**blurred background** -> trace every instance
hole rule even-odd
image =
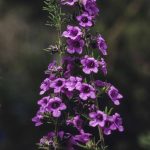
[[[37,149],[35,144],[46,131],[40,127],[37,129],[31,121],[37,110],[36,101],[40,98],[38,94],[41,81],[45,78],[44,72],[51,59],[50,54],[41,49],[47,48],[50,43],[54,43],[55,39],[55,31],[44,25],[47,19],[47,14],[42,11],[43,0],[0,0],[0,150],[33,150]],[[116,107],[116,111],[120,112],[124,120],[125,132],[123,133],[115,133],[106,138],[106,142],[109,146],[108,150],[150,150],[150,94],[149,90],[150,80],[150,12],[150,0],[115,0],[111,1],[107,0],[102,0],[98,2],[101,9],[101,13],[97,21],[97,25],[95,29],[104,36],[109,46],[109,55],[107,59],[109,72],[108,80],[114,84],[124,96],[124,99],[120,106],[121,107]]]

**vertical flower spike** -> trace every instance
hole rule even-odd
[[[107,53],[107,45],[103,37],[99,34],[93,34],[90,29],[96,24],[96,17],[100,11],[95,0],[45,0],[44,10],[48,11],[50,21],[50,25],[54,27],[58,33],[58,38],[53,46],[51,44],[47,50],[54,54],[57,59],[52,61],[48,66],[48,68],[45,72],[46,78],[42,83],[40,87],[40,96],[44,96],[37,102],[39,109],[32,119],[36,127],[47,123],[50,130],[46,135],[41,138],[38,145],[40,149],[55,149],[59,150],[60,148],[65,150],[86,149],[96,150],[105,149],[104,140],[104,135],[108,136],[115,131],[123,132],[124,128],[122,124],[122,119],[118,113],[112,114],[112,109],[107,106],[103,106],[105,103],[101,104],[104,99],[102,98],[105,93],[109,99],[112,101],[114,105],[119,105],[123,97],[118,90],[110,83],[103,81],[107,74],[107,64],[105,60]],[[71,6],[71,13],[63,10],[64,5]],[[63,31],[62,29],[62,25],[66,24],[66,20],[68,24]],[[99,55],[96,55],[95,49],[100,51]],[[97,137],[97,132],[99,135],[99,140]]]

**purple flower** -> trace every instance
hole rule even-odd
[[[61,0],[62,4],[65,5],[73,6],[78,0]]]
[[[99,13],[99,10],[97,6],[96,5],[95,1],[89,0],[88,0],[85,6],[84,7],[86,12],[87,10],[88,14],[94,17]]]
[[[42,99],[38,101],[38,105],[39,105],[44,108],[46,107],[48,102],[49,102],[50,97],[48,95],[47,97],[43,97]]]
[[[85,83],[80,83],[82,84],[78,84],[76,87],[76,89],[80,91],[79,97],[83,100],[87,100],[88,98],[95,99],[96,98],[95,89],[90,85]]]
[[[96,0],[79,0],[84,6],[89,2],[96,2]]]
[[[110,86],[110,84],[106,82],[104,82],[100,80],[96,80],[95,83],[96,86],[101,87],[106,87]]]
[[[76,145],[78,144],[78,142],[84,143],[84,144],[88,142],[90,140],[91,134],[90,133],[86,133],[82,130],[81,130],[79,135],[76,135],[72,137],[72,143]]]
[[[75,77],[71,76],[67,81],[66,79],[65,88],[69,89],[67,90],[70,91],[74,91],[72,90],[76,89],[76,85],[80,84],[82,80],[83,79],[79,77]]]
[[[68,53],[72,54],[76,53],[81,54],[83,50],[84,44],[84,40],[80,39],[82,38],[78,38],[74,40],[70,39],[67,40],[67,45],[68,43],[67,49]]]
[[[96,111],[98,112],[93,112],[89,113],[90,118],[92,119],[89,123],[90,126],[95,127],[97,126],[104,127],[107,116],[105,113],[99,110]]]
[[[42,83],[40,87],[41,91],[40,90],[40,95],[42,95],[47,91],[48,91],[50,87],[51,81],[49,78],[46,78]]]
[[[89,57],[86,55],[81,61],[82,66],[83,64],[83,69],[82,69],[84,73],[89,74],[92,72],[97,73],[98,71],[99,64],[97,60],[96,61],[93,57]]]
[[[120,103],[120,99],[121,99],[124,97],[120,94],[119,93],[118,88],[117,90],[114,86],[110,86],[107,92],[109,97],[110,97],[110,98],[114,103],[115,105],[119,105]]]
[[[54,93],[58,93],[61,92],[61,91],[65,84],[65,79],[63,78],[58,78],[56,79],[51,83],[50,87],[53,88],[54,88]]]
[[[83,27],[91,27],[93,25],[92,20],[92,16],[91,16],[87,13],[85,12],[79,16],[77,16],[77,20],[79,21],[79,25]]]
[[[66,121],[67,125],[72,125],[79,130],[82,128],[83,121],[78,114],[77,116],[76,116],[73,118]]]
[[[101,35],[99,35],[97,39],[97,44],[99,49],[103,55],[107,55],[107,46],[105,41]]]
[[[32,122],[36,123],[35,124],[35,126],[39,126],[43,124],[41,121],[41,119],[44,119],[40,117],[44,117],[42,116],[38,116],[40,115],[36,116],[32,118]]]
[[[66,109],[66,106],[63,102],[62,104],[62,100],[60,98],[56,97],[52,98],[51,98],[48,103],[47,106],[47,111],[52,113],[53,117],[60,117],[61,113],[61,111]]]
[[[107,65],[104,59],[102,57],[101,60],[99,63],[102,71],[104,75],[107,75]]]
[[[45,136],[44,136],[40,139],[40,143],[39,143],[41,146],[46,145],[48,146],[51,145],[55,146],[53,139],[55,137],[55,133],[54,132],[50,132]]]
[[[48,68],[49,69],[44,72],[47,74],[49,74],[58,72],[62,72],[63,70],[64,69],[60,66],[57,66],[56,61],[53,61],[53,62],[49,64]]]
[[[44,119],[43,115],[43,111],[39,110],[36,115],[36,116],[32,118],[32,122],[36,123],[35,124],[35,126],[39,126],[43,124],[42,121],[43,117]]]
[[[112,130],[116,130],[116,127],[114,123],[114,118],[111,116],[107,116],[107,119],[105,121],[105,125],[103,129],[104,134],[106,135],[110,135]]]
[[[63,36],[67,38],[69,38],[73,40],[75,40],[76,39],[82,35],[81,29],[77,26],[72,26],[68,25],[67,27],[67,31],[64,31],[62,35]]]
[[[117,129],[121,132],[125,131],[124,130],[124,127],[122,125],[122,119],[118,113],[116,113],[113,115],[114,123]]]

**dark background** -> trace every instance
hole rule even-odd
[[[0,150],[33,150],[37,149],[35,144],[46,131],[41,128],[36,128],[30,119],[35,115],[37,108],[36,102],[40,97],[38,96],[40,83],[44,78],[44,71],[51,59],[50,55],[44,51],[42,49],[47,47],[50,43],[54,43],[55,39],[55,31],[44,25],[48,15],[42,11],[43,0],[0,0]],[[124,96],[124,99],[120,106],[115,109],[116,111],[120,112],[124,120],[125,132],[123,133],[115,133],[108,137],[106,137],[106,142],[109,146],[108,150],[150,150],[150,96],[149,92],[150,78],[150,48],[150,0],[115,0],[111,1],[107,0],[99,0],[99,5],[101,9],[101,13],[97,21],[97,25],[95,29],[105,37],[109,46],[108,67],[109,71],[108,80],[118,87]]]

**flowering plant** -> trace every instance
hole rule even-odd
[[[55,46],[51,45],[47,50],[58,56],[57,53],[60,55],[59,59],[50,63],[46,72],[47,77],[42,83],[40,87],[40,95],[46,95],[38,101],[39,109],[36,115],[32,120],[36,126],[40,126],[46,123],[50,125],[50,130],[47,135],[42,138],[38,144],[41,149],[66,149],[70,150],[77,149],[102,150],[106,149],[104,142],[104,135],[109,135],[116,130],[122,132],[124,129],[122,125],[122,120],[119,114],[117,113],[112,114],[112,108],[105,107],[101,106],[102,102],[102,96],[105,95],[111,100],[114,105],[119,105],[123,97],[115,86],[110,83],[103,81],[98,77],[98,73],[105,77],[107,74],[107,66],[104,58],[107,54],[107,45],[105,40],[100,34],[96,35],[91,35],[91,29],[95,24],[96,16],[98,15],[99,11],[95,0],[45,0],[45,5],[44,10],[47,10],[49,14],[49,20],[48,25],[54,26],[58,32],[58,41]],[[79,11],[74,14],[69,16],[68,20],[68,14],[62,12],[62,8],[65,5],[69,6]],[[67,23],[69,24],[62,33],[62,24]],[[98,138],[96,134],[91,134],[98,130],[99,136]],[[98,57],[94,52],[97,50],[99,53]],[[63,44],[64,39],[67,44]],[[75,25],[71,22],[75,21]]]

